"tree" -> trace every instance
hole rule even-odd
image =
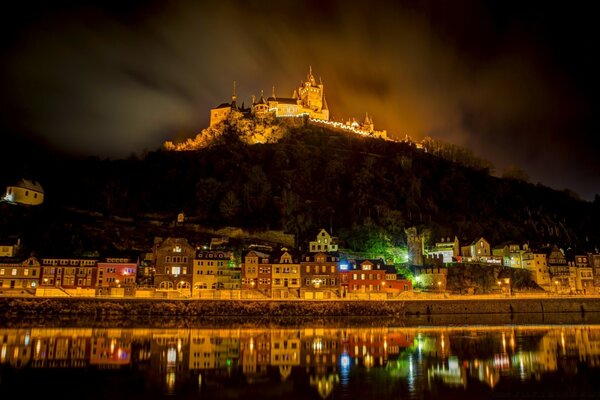
[[[527,173],[517,166],[515,165],[510,165],[505,167],[502,173],[502,178],[507,179],[525,182],[530,182],[530,179]]]
[[[227,220],[232,220],[236,216],[238,212],[240,207],[240,203],[238,197],[234,191],[230,190],[225,195],[221,201],[219,205],[219,209],[223,217]]]

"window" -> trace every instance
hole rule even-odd
[[[17,269],[15,268],[13,268],[11,272],[12,277],[13,276],[16,276],[17,274]]]
[[[310,265],[306,265],[306,272],[309,273],[310,273]]]
[[[0,275],[4,275],[5,273],[5,269],[3,268],[1,269],[0,270]]]
[[[29,269],[24,269],[24,276],[28,276],[29,274]]]

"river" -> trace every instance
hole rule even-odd
[[[111,321],[85,322],[3,323],[0,328],[0,398],[121,399],[183,398],[288,399],[413,399],[600,398],[600,324],[587,322],[513,324],[510,320],[483,324],[472,321],[468,324],[438,320],[434,325],[421,318],[399,326],[397,322],[373,319],[348,319],[295,323],[243,323],[221,319],[200,324],[176,320],[138,326]]]

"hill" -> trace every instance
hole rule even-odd
[[[414,226],[427,233],[430,240],[456,235],[463,244],[483,235],[494,245],[507,240],[535,243],[550,243],[592,249],[600,243],[600,201],[584,202],[567,191],[557,191],[539,184],[491,176],[488,169],[468,167],[417,148],[409,142],[394,142],[363,137],[309,124],[288,127],[277,143],[247,144],[232,130],[227,130],[209,146],[195,151],[178,152],[159,150],[121,160],[111,160],[92,157],[85,159],[37,153],[35,158],[20,158],[18,167],[3,171],[2,179],[8,184],[24,171],[42,183],[46,192],[46,202],[41,208],[14,211],[14,207],[3,206],[0,235],[19,234],[27,238],[32,248],[85,252],[99,246],[109,252],[114,245],[116,235],[127,235],[123,229],[105,231],[98,221],[115,221],[115,217],[126,218],[132,235],[153,236],[152,226],[143,227],[138,223],[153,216],[160,220],[174,220],[178,212],[184,212],[188,222],[215,229],[227,226],[234,226],[256,231],[281,230],[295,234],[300,244],[319,227],[331,228],[347,248],[370,249],[384,242],[405,243],[405,229]],[[84,210],[78,214],[65,210]]]

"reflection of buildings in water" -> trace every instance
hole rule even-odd
[[[242,373],[246,383],[256,384],[256,391],[271,387],[274,391],[287,390],[299,381],[308,384],[323,397],[331,396],[336,386],[350,387],[351,370],[358,368],[384,374],[392,382],[402,382],[412,394],[436,383],[455,387],[466,387],[467,375],[494,388],[502,378],[511,377],[523,380],[544,379],[544,373],[556,371],[574,375],[580,362],[592,367],[600,363],[600,329],[589,327],[538,328],[453,330],[449,329],[423,330],[389,328],[221,329],[90,329],[78,328],[0,329],[0,364],[16,368],[27,366],[34,368],[80,368],[92,366],[105,368],[132,365],[149,378],[148,385],[156,385],[168,393],[177,393],[179,389],[191,383],[211,387],[226,387]]]
[[[487,384],[489,387],[494,388],[500,380],[500,372],[494,365],[494,360],[486,360],[482,361],[478,360],[471,361],[473,362],[468,362],[468,368],[467,366],[469,376],[477,379],[481,382]]]
[[[240,343],[239,332],[234,330],[191,329],[189,352],[189,369],[219,369],[224,368],[228,370],[237,367],[240,353]]]
[[[300,350],[301,346],[300,333],[299,329],[275,329],[271,331],[271,359],[270,364],[275,367],[278,367],[282,380],[286,380],[290,375],[292,366],[300,366]]]
[[[461,386],[466,388],[466,373],[460,365],[458,357],[454,356],[449,356],[446,363],[443,360],[435,365],[430,367],[428,370],[428,380],[429,382],[434,379],[440,379],[448,386],[460,387]]]
[[[28,364],[32,356],[31,335],[31,331],[28,329],[7,329],[5,330],[0,330],[0,338],[2,338],[2,342],[0,344],[0,364],[7,364],[15,368],[19,368]]]
[[[240,364],[242,371],[248,383],[252,383],[264,381],[268,379],[268,368],[270,361],[270,349],[271,345],[270,330],[253,329],[251,330],[242,330],[240,334]]]
[[[330,374],[318,376],[310,376],[310,385],[316,388],[320,396],[324,399],[330,395],[334,388],[337,383],[339,383],[339,377],[337,374],[331,373]]]
[[[160,387],[164,388],[167,393],[175,393],[178,387],[186,381],[188,373],[189,338],[190,334],[188,329],[154,329],[150,331],[152,336],[151,349],[151,369],[152,377],[154,382],[160,382]]]
[[[31,362],[31,367],[36,368],[76,368],[87,367],[89,363],[91,351],[91,340],[93,332],[92,329],[45,329],[32,329],[30,342],[33,347]]]
[[[131,360],[132,346],[132,339],[130,331],[115,330],[96,330],[91,339],[91,345],[90,364],[105,367],[117,367],[130,364]]]

